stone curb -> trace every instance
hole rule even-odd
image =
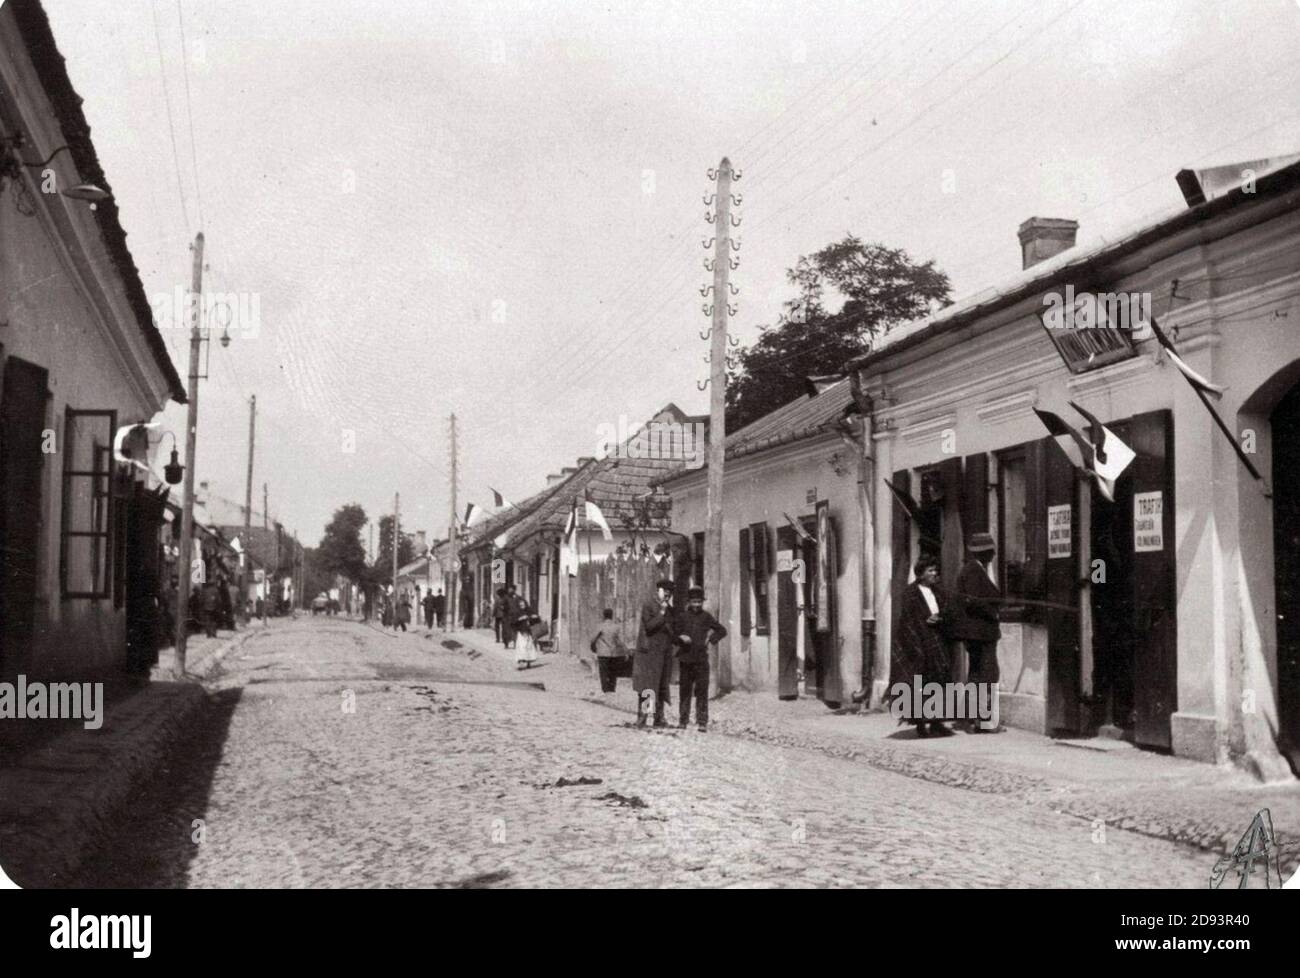
[[[21,887],[50,887],[67,886],[84,860],[125,811],[133,795],[149,781],[174,745],[189,730],[189,722],[207,696],[198,683],[154,683],[108,708],[100,730],[74,729],[41,746],[14,766],[0,770],[0,860],[7,875]]]

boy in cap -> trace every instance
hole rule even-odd
[[[679,726],[684,729],[689,722],[692,693],[695,697],[697,727],[702,732],[706,731],[708,722],[709,660],[709,646],[716,647],[717,643],[727,635],[727,630],[708,612],[703,609],[704,591],[699,587],[691,587],[688,592],[687,608],[677,618],[679,675]]]

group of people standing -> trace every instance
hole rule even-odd
[[[604,609],[603,620],[590,646],[598,661],[602,692],[614,692],[619,677],[630,674],[638,700],[637,726],[646,726],[652,718],[654,727],[666,727],[665,708],[670,701],[670,687],[673,665],[678,666],[679,727],[687,728],[694,699],[696,724],[701,733],[707,729],[710,664],[709,652],[728,632],[704,606],[703,588],[690,587],[685,607],[677,605],[673,580],[658,580],[654,593],[641,606],[635,650],[627,650],[611,609]]]
[[[966,683],[996,684],[999,680],[997,645],[1000,638],[998,607],[1001,595],[988,570],[996,549],[990,533],[973,533],[952,593],[939,586],[940,563],[937,557],[925,553],[914,565],[915,580],[904,590],[897,634],[893,643],[890,671],[891,690],[895,683],[910,684],[916,676],[923,686],[934,683],[946,686],[956,680],[956,642],[961,642],[967,654],[969,667]],[[954,730],[944,724],[958,718],[946,717],[935,719],[911,717],[920,737],[951,736]],[[962,723],[971,734],[999,732],[1001,727],[987,726],[966,711]]]
[[[511,584],[497,589],[492,606],[492,615],[496,640],[506,648],[515,650],[516,669],[529,669],[538,658],[539,651],[536,639],[545,635],[545,628],[539,628],[542,622],[526,599],[519,595],[515,584]]]

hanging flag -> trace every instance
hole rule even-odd
[[[464,521],[464,527],[469,528],[486,519],[487,515],[484,509],[476,504],[471,502],[467,506]]]
[[[603,536],[606,541],[613,541],[613,534],[602,512],[595,502],[590,499],[588,493],[584,491],[585,513],[587,519],[597,524],[600,528]]]
[[[561,550],[561,570],[569,576],[577,576],[579,560],[577,548],[577,498],[574,496],[566,523]]]
[[[1100,476],[1097,471],[1097,459],[1093,444],[1080,432],[1072,427],[1059,416],[1051,412],[1033,408],[1034,412],[1064,452],[1074,467],[1084,472],[1096,481],[1103,496],[1109,501],[1114,502],[1114,481]]]
[[[1113,498],[1113,485],[1137,455],[1096,417],[1070,400],[1069,405],[1089,422],[1088,437],[1093,449],[1094,459],[1094,471],[1098,479],[1108,481],[1112,487],[1111,498]]]
[[[1192,368],[1178,356],[1173,344],[1152,317],[1149,324],[1154,335],[1159,343],[1164,349],[1176,367],[1194,388],[1203,393],[1210,394],[1218,398],[1227,388],[1213,383]]]
[[[920,521],[921,516],[919,504],[913,499],[909,493],[896,487],[890,480],[884,479],[886,485],[903,506],[912,522],[916,523]]]
[[[497,511],[508,506],[514,507],[514,504],[506,500],[501,493],[496,490],[489,487],[493,495],[494,503],[494,507]]]
[[[787,513],[783,512],[783,514],[799,539],[807,543],[814,543],[814,537],[810,534],[796,521]]]
[[[1152,317],[1150,324],[1153,334],[1191,386],[1217,426],[1232,445],[1236,455],[1254,479],[1258,482],[1262,482],[1263,478],[1256,466],[1246,454],[1237,438],[1220,416],[1208,399],[1207,394],[1217,397],[1227,388],[1212,383],[1196,372],[1178,357],[1171,342]]]

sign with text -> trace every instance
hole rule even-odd
[[[781,550],[777,552],[777,564],[776,568],[778,572],[790,572],[793,568],[793,551],[789,550]]]
[[[1163,504],[1162,491],[1134,493],[1134,552],[1157,552],[1163,550]]]
[[[1072,507],[1068,504],[1048,506],[1047,524],[1048,528],[1048,559],[1069,558],[1072,554]]]

